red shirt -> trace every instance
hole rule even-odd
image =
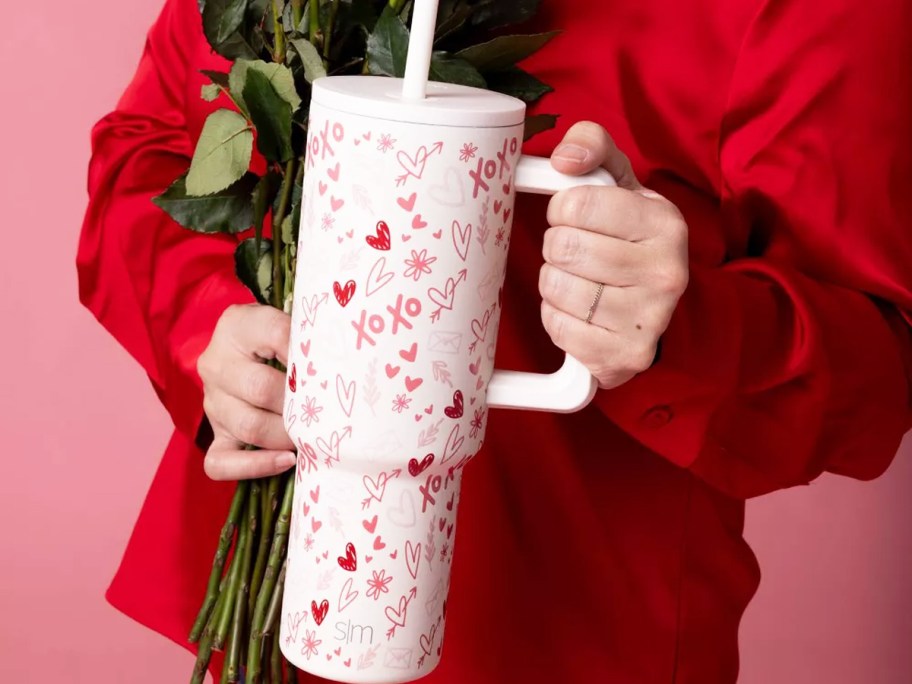
[[[443,661],[428,683],[542,682],[729,683],[736,680],[738,622],[759,581],[758,565],[742,536],[744,498],[810,481],[825,470],[864,479],[883,473],[910,424],[912,349],[912,104],[909,2],[725,0],[565,0],[547,3],[540,24],[565,30],[527,66],[557,88],[537,110],[561,114],[558,130],[535,138],[527,151],[547,154],[572,122],[588,118],[604,125],[628,154],[641,181],[678,204],[690,226],[691,282],[665,334],[660,362],[619,389],[600,392],[591,408],[569,417],[502,411],[491,416],[486,449],[466,470]],[[183,644],[200,602],[232,485],[208,481],[194,439],[203,411],[196,361],[225,305],[252,300],[233,275],[233,238],[196,235],[175,225],[149,201],[186,168],[206,114],[215,107],[200,100],[201,68],[225,68],[204,42],[195,0],[169,0],[153,28],[135,78],[116,109],[94,128],[89,205],[78,253],[81,300],[144,367],[177,426],[107,598],[122,611]],[[545,215],[543,201],[524,198],[514,231],[498,357],[502,366],[532,370],[556,367],[561,356],[540,328],[537,283]]]

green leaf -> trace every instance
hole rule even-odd
[[[208,78],[213,83],[227,90],[229,87],[228,73],[211,70],[201,70],[200,72]]]
[[[307,40],[303,38],[294,38],[289,41],[301,60],[304,70],[306,82],[311,83],[318,78],[325,77],[327,73],[321,56],[315,47]]]
[[[458,4],[461,0],[456,3],[452,2],[442,2],[439,7],[438,14],[438,21],[435,36],[435,44],[441,42],[464,27],[466,23],[476,9],[465,5]]]
[[[243,176],[248,169],[252,154],[253,134],[246,119],[236,112],[226,109],[219,109],[209,115],[204,125],[196,147],[186,182],[187,193],[194,196],[208,195],[227,188]]]
[[[200,197],[187,194],[185,182],[187,174],[181,176],[163,193],[152,200],[154,204],[166,212],[171,218],[184,227],[200,233],[225,233],[234,234],[246,230],[253,224],[254,212],[252,194],[259,178],[255,174],[247,173],[239,180],[227,188],[216,193]]]
[[[293,221],[292,216],[288,215],[283,221],[281,229],[281,238],[283,243],[287,245],[295,244],[294,238]]]
[[[387,5],[377,22],[373,31],[368,39],[366,53],[368,61],[368,69],[371,74],[398,77],[404,77],[409,38],[408,30],[396,11]]]
[[[269,170],[258,182],[252,196],[253,208],[253,223],[255,230],[255,236],[258,241],[262,239],[263,226],[265,217],[277,194],[281,183],[281,175],[273,170]]]
[[[297,244],[301,219],[301,215],[303,194],[303,189],[301,183],[296,183],[292,190],[291,203],[291,208],[289,213],[291,233],[287,243],[295,249]],[[283,239],[286,238],[283,231]]]
[[[254,71],[261,73],[265,77],[279,97],[289,104],[294,111],[301,105],[301,99],[297,93],[292,72],[286,66],[276,63],[268,63],[262,60],[252,60],[240,59],[234,62],[228,77],[229,83],[229,90],[240,106],[246,111],[247,107],[243,94],[249,72]]]
[[[511,0],[507,3],[502,0],[485,0],[476,6],[476,11],[472,18],[473,25],[491,29],[523,22],[532,18],[538,10],[542,0]]]
[[[488,89],[518,98],[527,103],[532,103],[553,90],[550,86],[542,82],[534,76],[516,66],[506,70],[489,73],[486,77]]]
[[[486,80],[473,66],[463,59],[444,52],[435,52],[432,56],[429,75],[430,80],[482,88],[486,87]]]
[[[221,87],[213,83],[212,83],[201,86],[201,95],[202,99],[208,102],[211,102],[218,98],[218,97],[221,92]]]
[[[249,238],[239,243],[235,251],[235,269],[238,277],[244,285],[248,287],[261,304],[269,304],[272,286],[272,251],[271,241],[267,240],[257,244],[256,238]],[[268,273],[268,279],[261,278],[261,273],[265,271]]]
[[[258,58],[265,46],[261,25],[267,0],[210,0],[201,6],[204,33],[211,47],[219,54],[229,60]],[[238,22],[238,14],[242,16]],[[227,31],[233,26],[233,30]]]
[[[237,31],[243,21],[246,8],[246,0],[207,0],[202,12],[203,33],[212,47],[217,49],[221,45],[227,42]]]
[[[556,115],[544,114],[539,114],[526,117],[525,121],[524,140],[528,140],[540,133],[555,127],[558,118]]]
[[[553,31],[546,33],[523,35],[511,35],[501,36],[484,43],[467,48],[458,52],[457,56],[463,58],[477,68],[481,73],[507,69],[536,52],[560,32]]]
[[[291,158],[294,153],[291,142],[292,107],[279,95],[266,75],[260,71],[251,69],[247,74],[243,92],[243,97],[257,132],[257,147],[267,160],[283,162]]]

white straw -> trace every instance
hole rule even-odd
[[[411,101],[422,100],[426,98],[427,86],[431,61],[439,0],[415,0],[413,11],[410,39],[402,93],[403,99]]]

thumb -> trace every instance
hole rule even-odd
[[[551,158],[552,166],[560,172],[570,175],[582,175],[602,166],[613,176],[620,187],[632,190],[640,190],[641,186],[632,169],[629,159],[617,146],[612,138],[602,126],[592,122],[579,122],[570,128],[562,141],[554,151]]]

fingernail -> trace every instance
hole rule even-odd
[[[562,144],[555,149],[552,158],[577,163],[585,162],[589,156],[589,151],[585,148],[581,146],[573,144]]]
[[[277,469],[286,469],[292,466],[296,463],[296,457],[294,453],[285,452],[287,453],[282,453],[276,456],[275,463]]]

